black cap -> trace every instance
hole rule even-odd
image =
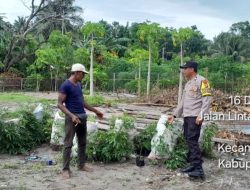
[[[196,62],[192,61],[188,61],[187,63],[186,61],[186,64],[182,66],[179,67],[181,68],[195,68],[193,69],[197,70],[198,64]]]

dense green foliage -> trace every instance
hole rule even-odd
[[[114,129],[110,129],[112,130],[106,131],[108,132],[98,131],[91,136],[89,137],[89,141],[87,149],[87,153],[88,157],[96,161],[102,161],[106,162],[119,161],[123,159],[121,158],[128,158],[132,152],[132,145],[129,139],[128,133],[125,131],[119,130],[121,131],[117,131]]]
[[[153,124],[148,125],[145,130],[144,130],[140,133],[134,137],[133,141],[134,145],[134,149],[136,153],[142,155],[146,156],[150,153],[151,149],[151,141],[156,132],[156,123],[151,123]]]
[[[34,7],[38,14],[30,13],[29,19],[19,16],[13,25],[5,21],[0,16],[0,72],[12,71],[25,78],[36,78],[25,86],[38,90],[45,88],[43,79],[55,80],[68,77],[70,67],[73,62],[83,63],[93,74],[86,78],[85,84],[87,88],[91,84],[97,90],[115,90],[124,89],[132,93],[145,93],[146,89],[157,86],[163,88],[171,87],[178,84],[178,77],[180,61],[180,47],[183,46],[184,61],[195,60],[200,64],[200,72],[208,78],[215,88],[239,91],[245,88],[250,81],[249,75],[250,69],[250,26],[249,21],[234,23],[227,32],[223,32],[214,37],[213,41],[207,40],[195,25],[189,27],[176,29],[169,27],[163,27],[158,24],[147,21],[140,23],[131,23],[124,26],[115,21],[110,24],[103,20],[95,23],[88,22],[84,23],[79,14],[83,9],[74,5],[74,0],[55,0],[51,1],[44,1],[40,8]],[[54,85],[50,89],[57,89],[58,85]]]
[[[9,112],[5,110],[1,110],[0,116],[3,120],[0,121],[0,145],[1,143],[0,149],[0,153],[4,153],[15,154],[24,153],[29,150],[36,147],[42,143],[49,142],[51,133],[52,122],[52,118],[48,112],[44,112],[42,121],[38,121],[35,117],[32,112],[27,109],[23,110],[20,110],[16,112]],[[14,121],[6,122],[7,119],[12,119],[14,118],[18,118],[21,119],[17,122]]]
[[[170,157],[165,161],[165,164],[166,168],[171,169],[177,169],[183,167],[186,163],[187,149],[187,147],[184,136],[182,134],[177,140],[177,144],[173,151],[170,153]]]
[[[203,141],[202,139],[201,149],[202,151],[205,155],[206,156],[210,158],[214,157],[213,149],[214,143],[212,140],[212,139],[216,134],[218,131],[218,126],[214,124],[212,124],[208,126],[204,129]]]

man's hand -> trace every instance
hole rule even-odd
[[[76,126],[80,123],[82,122],[80,120],[77,116],[73,115],[72,117],[72,121],[75,125]]]
[[[95,113],[98,118],[101,119],[103,118],[103,113],[97,110]]]
[[[172,124],[174,120],[174,116],[172,115],[168,117],[168,123],[171,124]]]
[[[202,118],[198,116],[196,119],[196,122],[194,122],[198,125],[201,125],[203,121],[203,119]]]

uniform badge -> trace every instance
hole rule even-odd
[[[211,96],[211,88],[209,83],[208,80],[202,80],[201,83],[201,92],[202,96]]]

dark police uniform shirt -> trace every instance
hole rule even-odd
[[[204,77],[197,74],[196,77],[195,77],[187,82],[184,89],[181,101],[178,105],[173,114],[173,115],[177,117],[181,117],[182,115],[185,117],[195,117],[200,116],[198,117],[203,118],[203,115],[209,111],[209,107],[212,101],[211,90],[208,80],[204,78]]]

